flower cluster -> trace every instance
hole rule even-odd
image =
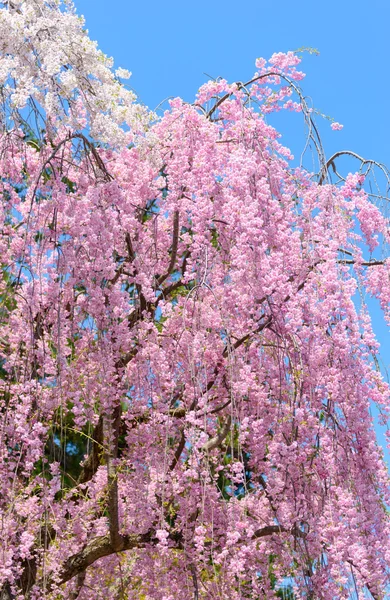
[[[39,117],[43,117],[47,136],[51,137],[53,142],[58,141],[58,129],[65,131],[84,130],[87,126],[91,136],[97,140],[116,145],[124,145],[132,142],[132,132],[144,130],[154,116],[137,102],[135,94],[120,83],[119,78],[126,79],[131,75],[127,70],[120,68],[112,72],[113,61],[99,50],[96,43],[88,37],[83,18],[76,15],[70,2],[47,2],[32,0],[24,0],[16,5],[12,2],[7,3],[7,8],[0,9],[0,50],[1,54],[0,81],[3,97],[12,109],[15,126],[19,125],[16,114],[28,106],[37,110]]]

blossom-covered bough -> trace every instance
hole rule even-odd
[[[376,366],[378,349],[365,301],[367,294],[378,298],[387,319],[390,296],[387,217],[378,197],[366,193],[364,179],[375,167],[386,178],[386,168],[358,157],[360,172],[331,182],[341,154],[326,160],[312,114],[298,86],[297,54],[275,54],[268,63],[258,59],[256,76],[245,84],[216,80],[201,87],[194,106],[175,98],[161,119],[155,119],[118,80],[109,61],[89,39],[69,1],[14,0],[0,9],[1,178],[0,435],[0,597],[5,599],[120,598],[164,600],[270,598],[332,599],[356,596],[384,599],[389,581],[389,478],[374,432],[369,406],[375,403],[385,424],[390,406],[389,389]],[[319,157],[318,175],[292,166],[291,156],[265,115],[282,108],[302,111],[308,127],[308,143]]]

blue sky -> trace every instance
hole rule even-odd
[[[308,76],[303,83],[305,93],[313,98],[314,106],[344,124],[344,131],[332,133],[326,121],[321,128],[328,155],[343,147],[390,164],[389,68],[390,42],[388,27],[390,20],[390,2],[386,0],[329,0],[323,2],[312,0],[246,0],[242,2],[230,0],[207,2],[191,0],[146,1],[118,0],[75,0],[77,11],[84,15],[92,39],[97,39],[103,52],[115,58],[115,64],[133,72],[130,82],[141,100],[152,109],[168,96],[180,96],[191,102],[199,86],[208,78],[204,72],[214,77],[222,76],[231,81],[248,79],[255,70],[254,61],[258,56],[269,57],[275,52],[293,50],[303,46],[318,48],[320,56],[305,56],[303,66]]]
[[[327,120],[318,122],[327,157],[341,149],[350,149],[367,158],[373,158],[390,166],[390,89],[389,76],[390,38],[388,31],[390,20],[390,0],[329,0],[323,2],[312,0],[246,0],[242,2],[230,0],[207,2],[188,0],[146,1],[118,0],[109,3],[105,0],[75,0],[76,10],[85,17],[90,36],[107,55],[115,57],[115,65],[129,69],[134,74],[129,82],[141,101],[153,109],[169,96],[180,96],[188,101],[192,101],[200,85],[211,77],[221,76],[231,81],[249,79],[255,70],[254,62],[257,57],[269,58],[274,52],[294,50],[303,46],[319,49],[320,56],[305,54],[301,69],[308,74],[302,84],[305,94],[311,97],[315,107],[344,125],[343,131],[333,132]],[[284,143],[298,153],[303,135],[301,115],[278,116],[279,122],[273,123],[283,134]],[[373,307],[374,326],[382,348],[382,364],[388,369],[390,365],[390,338],[379,311]],[[354,169],[349,163],[347,169]]]

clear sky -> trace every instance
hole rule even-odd
[[[199,86],[208,78],[204,72],[214,77],[222,76],[231,81],[248,79],[255,70],[254,61],[258,56],[269,57],[275,52],[293,50],[304,46],[318,48],[320,56],[305,56],[302,69],[308,74],[302,84],[307,95],[311,96],[316,107],[345,125],[342,132],[332,133],[325,121],[321,128],[328,154],[343,147],[390,164],[389,68],[390,50],[390,0],[244,0],[216,0],[207,2],[199,0],[114,0],[75,0],[77,11],[84,15],[92,39],[97,39],[103,52],[114,57],[116,66],[127,68],[133,73],[130,83],[142,101],[153,109],[168,96],[180,96],[191,102]]]
[[[333,132],[325,119],[318,122],[327,157],[341,149],[350,149],[367,158],[373,158],[390,166],[390,94],[389,71],[390,49],[390,0],[244,0],[217,0],[205,2],[200,0],[136,0],[75,0],[77,11],[85,16],[90,36],[107,55],[115,57],[115,65],[129,69],[134,74],[129,82],[141,101],[153,109],[169,96],[179,96],[191,102],[199,86],[209,78],[221,76],[232,81],[249,79],[255,70],[254,62],[257,57],[269,58],[274,52],[293,50],[304,46],[319,49],[320,56],[305,54],[301,69],[308,74],[302,84],[305,94],[311,97],[315,107],[344,125],[343,131]],[[301,124],[300,115],[290,114],[274,125],[283,133],[284,143],[297,152],[296,134]],[[382,364],[390,370],[390,337],[378,310],[374,308],[373,313],[375,330],[382,346]]]

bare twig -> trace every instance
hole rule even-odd
[[[337,152],[330,157],[322,169],[320,173],[319,180],[318,182],[321,186],[324,181],[327,173],[331,165],[335,173],[336,170],[334,161],[338,158],[346,155],[355,158],[361,162],[361,168],[365,165],[374,166],[378,167],[384,174],[386,178],[389,186],[390,184],[390,174],[388,169],[383,164],[373,160],[369,159],[365,159],[359,155],[352,151],[348,150],[345,150]]]

